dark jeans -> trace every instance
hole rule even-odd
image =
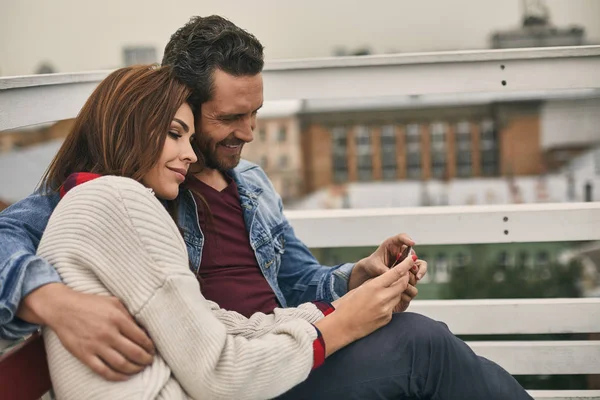
[[[396,314],[388,325],[328,357],[323,365],[311,373],[305,381],[278,398],[287,400],[304,399],[347,399],[450,400],[509,400],[532,399],[511,375],[495,363],[477,355],[461,340],[455,337],[444,324],[415,313]]]

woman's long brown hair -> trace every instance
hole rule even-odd
[[[42,178],[42,187],[49,191],[57,191],[71,173],[88,172],[104,175],[114,175],[128,177],[139,181],[155,164],[161,155],[171,122],[180,106],[188,101],[191,93],[187,87],[175,79],[170,68],[144,65],[122,68],[113,72],[99,84],[84,105],[77,117],[73,127]]]

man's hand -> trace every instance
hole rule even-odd
[[[376,251],[369,256],[357,262],[353,269],[350,277],[348,290],[355,289],[367,281],[384,273],[389,269],[397,258],[398,254],[407,246],[414,246],[414,242],[407,234],[400,234],[387,239],[380,245]]]
[[[314,324],[321,331],[325,344],[327,357],[337,350],[354,341],[368,335],[388,323],[392,319],[392,315],[400,300],[403,292],[407,289],[411,274],[409,271],[415,263],[411,256],[392,268],[388,269],[385,273],[354,289],[332,303],[336,310]]]
[[[79,293],[60,283],[55,283],[41,286],[23,299],[17,316],[29,322],[48,326],[55,332],[65,348],[84,364],[106,379],[113,381],[122,381],[141,371],[152,362],[155,351],[153,343],[146,333],[139,327],[123,305],[117,298]]]

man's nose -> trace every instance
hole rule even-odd
[[[253,115],[252,117],[248,117],[241,120],[235,136],[239,139],[247,143],[251,142],[253,139],[253,132],[255,128],[256,124],[256,119]]]

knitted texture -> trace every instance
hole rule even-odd
[[[83,184],[71,190],[61,201],[51,217],[37,252],[55,267],[66,285],[80,292],[118,297],[137,321],[151,336],[158,353],[152,365],[126,382],[109,382],[94,373],[69,353],[52,330],[46,328],[44,334],[53,386],[58,399],[267,399],[283,393],[306,378],[313,367],[313,342],[318,335],[311,323],[323,318],[323,314],[313,303],[290,309],[276,309],[272,315],[256,314],[248,319],[237,313],[223,310],[202,296],[197,280],[189,269],[186,248],[176,226],[165,209],[146,187],[128,178],[106,176]]]

